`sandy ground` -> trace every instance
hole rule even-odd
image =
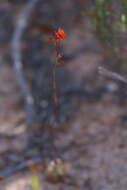
[[[63,106],[72,105],[66,109],[72,109],[72,113],[70,118],[60,126],[62,130],[59,129],[56,133],[55,144],[62,158],[69,166],[69,167],[65,181],[60,183],[54,184],[46,181],[44,173],[40,173],[40,177],[43,190],[62,190],[66,189],[73,190],[127,190],[127,168],[126,164],[127,156],[126,150],[127,148],[127,130],[126,101],[121,105],[118,100],[123,98],[119,94],[119,85],[114,81],[110,80],[106,80],[99,76],[97,72],[97,68],[101,64],[103,57],[100,51],[100,47],[97,41],[91,32],[91,27],[88,21],[84,21],[85,34],[76,28],[71,31],[68,39],[65,43],[65,54],[69,54],[85,47],[76,57],[68,62],[70,64],[65,64],[64,69],[71,76],[71,80],[64,80],[64,73],[60,71],[63,82],[60,84],[64,84],[67,87],[72,85],[72,92],[71,90],[62,98],[63,103],[66,102]],[[0,164],[1,172],[5,170],[8,167],[17,165],[25,159],[38,156],[42,157],[44,152],[39,149],[39,144],[48,143],[50,142],[43,140],[44,137],[42,128],[44,124],[34,133],[34,130],[29,130],[25,123],[25,119],[26,115],[24,109],[22,96],[16,80],[11,61],[5,57],[9,52],[9,40],[8,43],[4,41],[0,51],[1,58],[0,63],[1,68],[0,71],[0,142]],[[24,171],[20,170],[15,174],[11,174],[0,182],[0,190],[31,190],[31,172],[26,167]],[[6,10],[13,17],[12,8],[9,3],[3,2],[0,6],[0,14],[5,15]],[[78,90],[73,91],[73,87],[78,87]],[[36,138],[39,143],[35,143],[35,138]],[[46,152],[51,151],[46,148]],[[47,153],[46,157],[49,159]]]

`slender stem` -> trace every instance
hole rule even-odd
[[[55,106],[56,108],[57,106],[59,101],[58,100],[57,88],[56,79],[56,66],[57,62],[56,62],[53,67],[52,74],[52,80],[53,94],[53,99]]]
[[[52,94],[54,109],[54,113],[55,121],[58,121],[59,117],[59,101],[57,89],[56,73],[56,70],[58,62],[59,45],[60,44],[57,44],[59,43],[55,44],[56,58],[55,62],[53,66],[52,73],[52,84],[53,94]],[[50,126],[50,133],[52,145],[55,155],[55,158],[58,157],[58,151],[55,145],[55,134],[54,130],[52,126]]]
[[[57,88],[56,74],[56,70],[59,59],[58,56],[60,47],[60,43],[58,43],[60,42],[56,43],[55,47],[56,55],[56,60],[53,66],[52,75],[52,81],[53,95],[54,108],[54,112],[55,120],[58,121],[59,119],[59,107],[60,103],[59,105],[59,100]]]

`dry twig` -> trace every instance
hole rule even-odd
[[[24,160],[20,162],[20,163],[16,165],[10,166],[6,168],[2,171],[0,173],[0,179],[5,179],[3,178],[9,177],[16,173],[29,167],[29,163],[33,164],[37,164],[42,162],[42,159],[38,157],[37,158],[33,158],[30,160]]]

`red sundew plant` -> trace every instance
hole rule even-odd
[[[56,55],[55,56],[55,61],[53,65],[52,77],[52,81],[53,95],[53,100],[55,107],[55,113],[57,109],[57,108],[59,104],[57,92],[56,81],[56,67],[59,66],[64,65],[64,61],[62,61],[62,59],[64,55],[60,52],[61,46],[61,41],[67,38],[67,36],[68,36],[64,30],[65,29],[59,28],[56,30],[52,26],[44,24],[45,25],[42,25],[40,29],[41,31],[42,32],[48,34],[46,35],[50,35],[49,39],[53,44],[55,48]]]
[[[59,119],[59,107],[60,107],[57,89],[56,73],[56,69],[58,66],[62,66],[64,65],[64,61],[62,59],[64,55],[61,52],[61,41],[62,41],[68,37],[68,36],[64,30],[64,29],[59,27],[58,29],[53,29],[55,28],[49,25],[45,24],[43,25],[41,25],[40,31],[44,33],[49,36],[49,39],[53,45],[55,49],[55,60],[53,64],[52,74],[52,78],[51,83],[53,92],[52,95],[53,102],[54,108],[54,113],[55,121],[56,123]],[[54,131],[51,126],[50,129],[52,140],[52,145],[56,156],[57,154],[58,156],[57,150],[54,144]]]
[[[52,37],[50,39],[53,44],[54,44],[56,53],[56,57],[55,55],[56,60],[53,66],[52,79],[53,96],[53,100],[55,105],[55,109],[56,111],[59,104],[57,92],[56,81],[56,67],[62,65],[64,65],[64,62],[61,60],[63,56],[64,55],[60,53],[60,42],[66,38],[67,38],[67,34],[65,32],[62,28],[58,28],[54,33]]]
[[[66,38],[67,38],[67,34],[65,32],[62,28],[58,28],[54,33],[52,37],[50,39],[53,44],[55,48],[56,55],[55,56],[55,61],[53,65],[52,76],[52,82],[53,96],[52,94],[53,98],[54,106],[54,111],[55,121],[58,121],[59,119],[59,100],[57,91],[56,76],[56,67],[59,66],[63,65],[64,63],[61,59],[63,58],[63,54],[60,51],[60,44],[61,46],[60,42]],[[51,131],[52,143],[55,153],[55,155],[58,155],[57,150],[54,143],[54,131],[52,127],[50,129]]]

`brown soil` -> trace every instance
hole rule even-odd
[[[64,182],[60,182],[56,184],[46,181],[45,174],[41,171],[40,176],[43,190],[62,190],[66,189],[73,190],[127,190],[127,168],[126,163],[127,155],[126,151],[127,147],[127,132],[126,99],[120,93],[120,84],[114,81],[104,79],[98,75],[97,70],[103,59],[100,49],[101,48],[91,31],[91,26],[87,18],[82,24],[82,33],[80,28],[74,27],[70,28],[68,39],[64,43],[65,54],[69,56],[74,54],[74,58],[70,59],[65,66],[58,71],[58,76],[60,80],[59,86],[60,86],[62,114],[61,118],[65,121],[59,127],[54,128],[55,134],[55,144],[60,155],[68,166],[68,170]],[[24,110],[23,101],[23,97],[17,83],[11,60],[9,57],[11,36],[7,33],[4,38],[9,40],[2,42],[0,53],[1,57],[0,82],[0,156],[0,162],[1,174],[9,167],[14,168],[21,163],[32,158],[45,156],[44,160],[51,160],[50,152],[52,148],[48,136],[46,141],[43,132],[48,133],[49,129],[43,130],[45,124],[42,121],[40,126],[35,129],[36,125],[32,124],[31,130],[25,123],[26,114]],[[25,190],[32,189],[31,184],[31,173],[26,164],[23,170],[19,170],[11,173],[0,182],[0,190]],[[19,10],[18,5],[14,5],[5,1],[0,6],[0,14],[4,20],[5,12],[10,13],[12,24],[15,14],[12,10]],[[64,118],[65,112],[69,112],[69,119]],[[52,120],[49,113],[49,121]],[[65,3],[66,7],[71,4]],[[79,53],[74,53],[81,49]],[[1,42],[3,37],[0,38]]]

